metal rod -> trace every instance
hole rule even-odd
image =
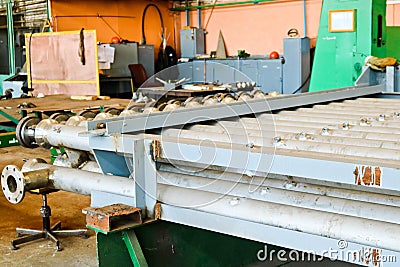
[[[131,16],[113,15],[102,15],[98,14],[94,15],[85,15],[81,14],[83,15],[56,15],[52,17],[55,18],[76,18],[80,17],[84,18],[87,17],[100,18],[104,17],[113,18],[136,18],[135,16]]]
[[[303,0],[303,21],[304,33],[304,37],[307,37],[307,9],[306,0]]]
[[[264,3],[275,2],[279,3],[290,2],[295,1],[293,0],[285,0],[281,1],[271,0],[260,0],[256,1],[251,1],[231,2],[227,2],[215,5],[217,7],[231,6],[242,5],[252,5]],[[198,9],[211,8],[214,6],[214,4],[207,4],[209,5],[194,6],[190,6],[186,5],[186,7],[178,8],[172,8],[169,10],[174,11],[186,11],[194,9]]]

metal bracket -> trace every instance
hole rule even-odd
[[[151,143],[151,147],[152,157],[154,161],[157,161],[158,157],[159,159],[161,155],[161,145],[160,141],[156,140],[155,140]]]
[[[123,204],[115,204],[99,208],[93,208],[91,207],[83,209],[82,211],[86,216],[86,222],[88,226],[105,233],[112,231],[124,229],[132,226],[137,225],[142,223],[141,209],[133,207]]]

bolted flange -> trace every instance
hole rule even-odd
[[[16,166],[12,165],[7,165],[3,170],[1,176],[1,184],[3,192],[8,201],[14,204],[20,203],[23,199],[25,195],[24,175]]]

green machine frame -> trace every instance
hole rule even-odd
[[[257,256],[267,256],[274,251],[283,250],[290,251],[286,249],[271,245],[266,246],[265,244],[201,229],[164,221],[156,221],[146,224],[109,232],[105,232],[89,226],[88,227],[96,232],[97,242],[97,255],[99,267],[108,267],[133,266],[137,267],[158,266],[246,266],[261,264],[272,266],[281,266],[282,262],[275,259],[272,261],[261,263]]]
[[[371,55],[379,57],[387,57],[387,51],[386,3],[386,0],[324,0],[321,13],[319,30],[312,72],[310,87],[310,92],[352,86],[361,73],[365,58]]]

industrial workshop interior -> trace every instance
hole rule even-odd
[[[400,0],[177,0],[0,0],[0,169],[1,175],[0,218],[0,266],[102,266],[151,266],[349,267],[353,266],[400,267]]]

